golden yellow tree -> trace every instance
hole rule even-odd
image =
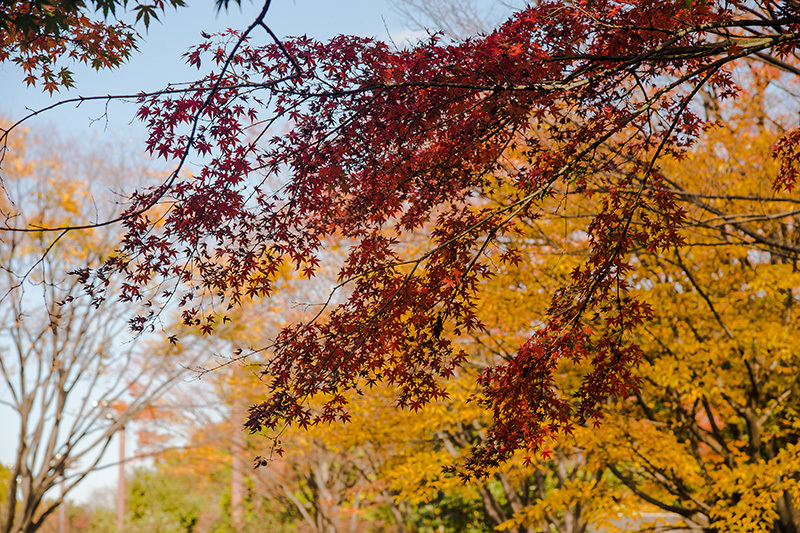
[[[780,119],[763,111],[777,78],[756,71],[747,107],[720,111],[724,122],[707,133],[703,143],[681,160],[673,160],[662,169],[667,181],[687,202],[690,227],[686,232],[687,247],[660,255],[636,254],[635,284],[655,308],[655,320],[637,333],[645,355],[638,372],[642,385],[636,396],[614,402],[600,431],[593,433],[587,447],[602,455],[609,468],[643,502],[682,517],[684,523],[708,531],[796,532],[800,527],[798,437],[800,428],[797,371],[800,366],[800,325],[795,307],[800,295],[798,201],[794,195],[777,195],[766,185],[775,169],[770,150],[780,132]]]
[[[633,250],[627,282],[652,308],[654,318],[633,333],[644,356],[634,374],[640,386],[627,397],[608,397],[603,421],[596,427],[575,427],[572,437],[560,436],[554,448],[571,444],[581,451],[585,469],[602,473],[587,489],[584,502],[603,497],[603,488],[615,491],[602,524],[606,530],[647,531],[658,529],[718,532],[739,531],[774,533],[796,532],[800,528],[797,396],[798,340],[796,304],[800,291],[797,261],[800,251],[797,229],[798,201],[792,194],[778,194],[770,189],[769,178],[775,171],[771,150],[787,118],[766,111],[782,79],[773,72],[754,68],[748,73],[751,98],[736,107],[720,107],[711,94],[706,99],[706,112],[719,119],[692,151],[666,160],[659,171],[665,184],[683,201],[688,222],[683,231],[687,246],[661,253],[643,248]],[[602,175],[583,177],[576,185],[580,190],[552,209],[553,217],[533,221],[526,234],[536,259],[508,282],[520,289],[518,301],[486,303],[504,309],[506,323],[522,329],[542,318],[522,311],[541,292],[547,293],[571,272],[582,253],[582,220],[598,209],[592,192],[604,188]],[[556,493],[517,514],[506,526],[534,525],[546,508],[565,508]],[[490,342],[502,347],[503,341],[491,329],[485,332]],[[564,366],[562,378],[580,374],[581,369]],[[633,225],[647,224],[646,214]]]

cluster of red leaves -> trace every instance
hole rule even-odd
[[[573,283],[554,295],[548,322],[523,345],[513,359],[483,374],[481,401],[495,414],[488,440],[464,466],[466,475],[481,475],[519,449],[536,450],[546,435],[598,416],[598,404],[610,394],[628,394],[638,385],[630,372],[640,355],[625,335],[653,312],[629,293],[627,256],[636,246],[659,250],[680,244],[681,209],[657,176],[657,158],[666,153],[679,155],[701,131],[704,122],[691,111],[690,99],[703,84],[723,97],[736,95],[728,72],[736,60],[769,50],[792,51],[800,33],[799,13],[744,1],[667,2],[652,0],[596,0],[592,2],[543,3],[520,12],[493,33],[456,44],[441,44],[436,38],[399,52],[378,41],[343,36],[324,43],[301,38],[260,46],[253,44],[263,17],[243,35],[232,32],[208,39],[186,56],[198,69],[210,61],[213,70],[189,88],[141,98],[139,116],[151,128],[148,150],[182,165],[191,152],[202,156],[202,169],[192,178],[175,173],[165,185],[134,194],[121,251],[93,278],[98,286],[117,270],[127,275],[124,298],[150,300],[145,288],[152,283],[173,283],[160,297],[179,295],[185,321],[210,331],[219,315],[207,312],[211,305],[235,306],[245,297],[269,296],[280,265],[287,263],[313,277],[329,242],[351,243],[339,279],[350,288],[346,301],[309,322],[288,327],[276,338],[266,370],[271,399],[252,408],[247,426],[254,432],[288,423],[304,425],[348,419],[345,391],[384,381],[398,385],[398,403],[414,410],[444,395],[441,384],[465,358],[450,339],[481,326],[474,312],[482,281],[493,273],[492,255],[513,261],[514,252],[501,245],[515,218],[536,217],[538,207],[560,182],[585,184],[587,174],[604,181],[602,208],[589,227],[590,259],[573,274]],[[574,400],[558,396],[553,385],[554,368],[563,357],[592,364]],[[429,247],[412,258],[402,253],[420,233],[429,234]],[[492,202],[499,182],[514,187],[514,195],[499,207]],[[601,318],[602,328],[591,329],[583,317],[589,312]],[[308,398],[324,393],[324,406],[312,410]],[[150,206],[166,202],[156,221],[148,217]],[[796,135],[780,150],[795,153]],[[506,164],[509,153],[524,164]]]

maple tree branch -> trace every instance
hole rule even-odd
[[[678,264],[692,285],[704,301],[713,315],[716,321],[725,333],[726,337],[736,344],[738,352],[744,356],[744,350],[737,339],[733,334],[717,311],[715,306],[711,301],[709,297],[691,273],[691,269],[685,265],[681,256],[680,251],[675,247],[674,252]]]
[[[612,473],[630,490],[640,498],[657,507],[676,514],[689,518],[695,513],[691,510],[664,502],[643,491],[632,479],[624,474],[613,464],[606,465]]]
[[[768,64],[779,68],[780,69],[800,77],[800,68],[794,66],[770,55],[763,52],[756,52],[755,56],[764,62]]]
[[[772,197],[753,195],[719,194],[715,194],[692,192],[686,189],[678,188],[659,188],[657,189],[687,199],[695,198],[700,199],[723,200],[732,200],[750,201],[768,203],[785,203],[800,204],[800,198],[784,197]],[[617,191],[629,193],[635,192],[637,189],[618,188]],[[610,192],[607,188],[598,187],[593,191],[602,192]],[[582,194],[582,193],[562,191],[554,191],[560,194]],[[648,185],[647,190],[655,190],[654,186]],[[786,214],[794,214],[796,211],[790,211]],[[727,215],[719,215],[720,219]],[[771,217],[771,215],[762,215],[766,217]],[[756,215],[746,215],[749,216],[758,216]]]
[[[732,214],[726,214],[715,217],[708,218],[701,221],[705,227],[712,228],[717,228],[733,222],[742,223],[784,219],[800,213],[800,209],[796,209],[775,213],[753,214],[746,213]],[[723,222],[711,223],[717,219]]]
[[[655,161],[660,152],[663,148],[665,146],[666,142],[669,137],[671,132],[675,127],[677,122],[673,121],[669,129],[658,148],[656,152],[656,156],[651,160],[650,167],[648,170],[648,174],[650,172]],[[414,265],[409,276],[406,276],[406,282],[401,287],[396,290],[394,294],[396,295],[408,281],[425,258],[425,255],[407,263]],[[699,89],[703,84],[703,82],[700,82],[691,93],[685,98],[684,98],[682,106],[679,110],[685,109],[692,97]],[[639,111],[640,113],[647,109],[650,105],[658,99],[659,95],[666,91],[671,89],[671,87],[667,87],[661,92],[657,93],[653,98],[649,100],[649,103],[642,107]],[[712,67],[708,68],[709,71],[703,81],[709,79],[711,75],[713,75],[716,70],[717,69]],[[381,308],[377,312],[372,315],[374,317],[369,322],[369,324],[374,324],[375,319],[381,314]],[[634,206],[637,205],[643,189],[640,187],[637,197],[634,200]],[[625,228],[624,232],[626,233],[630,227],[632,220],[631,218],[628,218]],[[568,169],[570,165],[565,166],[567,167],[562,167],[560,171],[556,174],[560,175]],[[390,303],[393,298],[393,296],[384,302],[384,307]],[[612,255],[619,253],[619,242],[615,251]],[[595,286],[598,281],[598,277],[595,277],[593,286]],[[301,393],[304,397],[311,389],[307,389],[305,393]],[[532,201],[533,197],[524,199],[527,201]],[[584,299],[583,305],[584,308],[587,301]],[[606,269],[611,265],[607,263]],[[380,268],[387,268],[392,265],[388,265],[385,267]],[[580,317],[580,311],[576,316]],[[590,147],[585,150],[591,150],[591,147]],[[577,158],[572,160],[574,161],[580,158]],[[643,185],[646,180],[643,180]],[[434,252],[429,252],[430,254]],[[552,181],[549,183],[552,184]],[[595,142],[595,146],[597,145]],[[611,133],[607,134],[610,135]]]
[[[731,221],[730,225],[749,237],[755,242],[763,244],[774,250],[789,253],[788,257],[795,258],[800,257],[800,247],[795,246],[785,242],[776,240],[768,236],[760,234],[737,221]],[[678,183],[665,177],[664,179],[672,186],[674,190],[681,191],[681,195],[691,202],[704,210],[714,214],[721,218],[727,216],[723,211],[701,200],[703,196],[692,194],[687,191]],[[716,197],[710,195],[709,199],[715,199]],[[792,200],[786,200],[788,201],[797,202]]]
[[[533,192],[508,205],[498,209],[487,215],[481,220],[416,259],[402,262],[394,263],[361,273],[356,277],[345,280],[335,287],[334,290],[358,278],[384,269],[405,265],[417,265],[438,251],[462,238],[481,226],[496,215],[515,208],[514,216],[526,208],[535,199],[540,198],[549,191],[556,180],[564,175],[579,161],[588,153],[606,141],[614,132],[609,132],[594,142],[571,160],[568,164],[559,169],[551,179]],[[662,88],[633,114],[627,118],[626,122],[632,121],[636,115],[645,111],[664,94],[684,82],[684,77]],[[651,161],[646,176],[651,171],[660,153],[677,123],[673,122]],[[685,108],[702,85],[716,71],[708,67],[711,71],[707,73],[706,78],[684,99],[681,110]],[[637,200],[641,195],[647,182],[645,178],[637,191]],[[629,217],[627,229],[630,225],[632,218]],[[514,217],[509,217],[506,221],[510,220]],[[694,75],[686,75],[687,78]]]
[[[142,92],[126,94],[79,96],[61,100],[47,106],[33,110],[6,128],[0,128],[0,142],[5,147],[8,142],[10,133],[27,121],[36,116],[68,104],[76,104],[76,108],[87,102],[97,101],[136,100],[143,98],[171,95],[208,92],[216,90],[215,86],[178,88],[174,87],[181,84],[170,84],[167,88],[149,92]],[[277,84],[291,80],[291,75],[283,78],[260,83],[246,83],[230,85],[226,85],[225,89],[268,88],[273,84]]]

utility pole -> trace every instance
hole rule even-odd
[[[241,455],[244,449],[244,442],[241,425],[241,398],[235,397],[233,401],[231,414],[232,420],[233,435],[232,436],[233,440],[231,452],[232,469],[231,480],[231,522],[234,531],[238,532],[241,528],[242,520],[243,482],[243,476],[241,460]]]
[[[126,499],[125,456],[125,440],[126,436],[125,427],[123,424],[118,434],[119,438],[119,453],[118,476],[117,499],[117,529],[118,533],[124,533],[124,528],[125,509]]]
[[[65,470],[62,470],[61,481],[60,479],[61,502],[59,505],[58,524],[58,529],[59,533],[66,533],[67,523],[66,509],[67,503],[65,499]]]

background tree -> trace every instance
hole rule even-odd
[[[130,315],[116,302],[108,302],[101,313],[84,293],[81,282],[67,272],[88,263],[100,261],[112,250],[115,234],[96,229],[72,233],[56,242],[47,234],[34,232],[7,234],[0,246],[3,268],[0,336],[3,340],[3,352],[0,362],[0,401],[4,409],[16,416],[18,427],[15,457],[4,500],[2,532],[36,531],[99,462],[115,434],[138,416],[186,372],[185,361],[166,351],[154,354],[142,339],[126,341]],[[29,134],[9,150],[4,168],[4,185],[25,199],[23,204],[1,206],[4,216],[34,226],[70,223],[91,213],[89,181],[100,187],[100,176],[120,176],[120,170],[107,160],[92,159],[90,154],[74,154],[75,158],[87,157],[85,163],[90,172],[81,176],[66,172],[65,156],[36,157],[42,141]]]
[[[257,453],[260,437],[247,435],[241,423],[246,406],[263,399],[257,368],[253,360],[242,366],[241,361],[223,361],[229,363],[207,375],[213,385],[203,413],[187,413],[193,425],[187,445],[160,457],[160,470],[203,479],[216,485],[223,496],[218,502],[218,522],[237,531],[234,517],[238,514],[242,530],[259,530],[271,514],[280,516],[280,524],[272,523],[274,528],[286,527],[295,530],[320,532],[373,530],[373,522],[360,520],[362,514],[374,512],[375,506],[365,489],[363,450],[327,439],[330,435],[324,432],[291,431],[281,438],[282,445],[291,451],[287,459],[274,462],[269,469],[251,470],[252,459]],[[235,345],[240,352],[258,345],[276,332],[285,321],[305,313],[302,308],[293,308],[291,302],[302,293],[302,298],[312,299],[316,283],[297,284],[296,276],[286,273],[284,286],[280,296],[265,305],[249,305],[237,311],[238,316],[262,316],[260,321],[233,320],[220,326],[214,339],[218,351],[223,346],[229,353]],[[206,458],[200,465],[196,462],[197,455]],[[235,493],[242,495],[237,503]]]
[[[395,9],[405,20],[410,21],[420,30],[440,31],[448,38],[458,40],[484,33],[488,33],[511,13],[524,7],[523,2],[494,2],[488,3],[475,0],[433,0],[429,2],[418,0],[392,0],[391,4]]]
[[[776,139],[786,130],[786,119],[770,105],[770,93],[780,82],[779,75],[754,68],[746,102],[733,109],[722,106],[723,123],[712,129],[695,150],[685,158],[664,164],[664,173],[673,188],[692,202],[686,214],[690,223],[685,246],[657,256],[637,253],[636,283],[658,308],[657,318],[637,332],[645,356],[637,372],[643,383],[636,396],[610,405],[607,423],[594,436],[589,447],[601,450],[609,467],[638,497],[666,511],[676,513],[707,531],[734,531],[797,532],[800,528],[797,452],[797,317],[794,311],[798,296],[796,216],[798,212],[795,197],[764,192],[764,180],[776,171],[771,151]]]
[[[146,469],[137,469],[127,482],[129,489],[129,500],[126,531],[145,533],[155,531],[166,533],[177,533],[198,531],[204,513],[208,511],[211,503],[208,492],[196,490],[196,486],[191,479],[173,476]]]
[[[255,512],[267,500],[282,513],[285,526],[305,531],[415,530],[484,531],[498,526],[532,532],[537,527],[572,533],[585,531],[588,525],[624,507],[624,494],[596,482],[597,471],[588,469],[573,440],[557,446],[551,458],[528,466],[517,460],[494,474],[490,480],[465,486],[457,476],[443,471],[484,437],[490,414],[467,399],[475,393],[475,374],[497,357],[503,357],[496,344],[513,345],[521,325],[526,329],[538,306],[548,295],[541,291],[534,297],[521,292],[518,299],[497,301],[494,296],[507,290],[509,283],[540,277],[534,254],[513,271],[492,281],[480,314],[491,333],[466,347],[472,359],[448,386],[448,398],[428,406],[424,416],[392,408],[396,390],[381,385],[367,394],[350,397],[352,420],[344,429],[337,426],[321,426],[304,430],[291,428],[279,437],[285,455],[254,471],[245,471],[245,507]],[[236,366],[207,375],[219,385],[207,405],[226,406],[218,415],[195,419],[196,426],[185,450],[170,452],[159,460],[159,470],[173,476],[189,476],[196,480],[193,485],[214,485],[216,493],[227,495],[231,485],[231,464],[239,457],[247,464],[257,451],[261,439],[252,435],[236,444],[240,430],[231,416],[235,402],[250,404],[263,400],[261,387],[253,372],[260,368],[252,358],[246,366]],[[280,314],[274,306],[278,301],[312,300],[304,283],[296,294],[284,289],[268,308],[250,304],[240,312],[247,316],[275,317],[276,323],[238,320],[236,315],[216,331],[215,342],[223,340],[237,346],[259,346],[279,325],[278,320],[296,320],[288,304]],[[221,501],[217,516],[231,515]],[[260,527],[247,520],[243,529]],[[516,320],[508,320],[511,309]]]
[[[738,103],[708,107],[719,122],[705,133],[695,147],[679,158],[664,159],[662,170],[671,187],[689,202],[684,245],[659,254],[642,247],[634,250],[628,283],[655,308],[655,318],[632,331],[644,356],[634,375],[642,385],[628,398],[607,398],[604,419],[598,428],[575,427],[574,439],[559,438],[557,442],[577,446],[586,461],[584,471],[605,472],[591,491],[593,495],[604,485],[614,487],[627,503],[619,508],[630,518],[608,524],[623,531],[678,530],[796,532],[797,518],[796,412],[791,399],[797,384],[792,372],[793,335],[796,294],[794,227],[797,212],[793,196],[765,190],[764,179],[776,171],[771,148],[792,120],[771,99],[780,97],[784,76],[754,64],[739,74],[749,96]],[[551,204],[551,215],[541,217],[522,234],[527,246],[519,270],[501,271],[494,282],[519,290],[486,300],[507,316],[501,322],[513,331],[542,319],[535,314],[520,314],[526,304],[559,287],[585,255],[586,221],[600,208],[602,176],[587,177],[586,189]],[[557,497],[529,507],[509,521],[510,526],[531,524],[541,519],[541,507],[563,505]],[[505,346],[491,325],[483,334],[483,345]],[[576,377],[564,363],[558,367],[560,383]]]

